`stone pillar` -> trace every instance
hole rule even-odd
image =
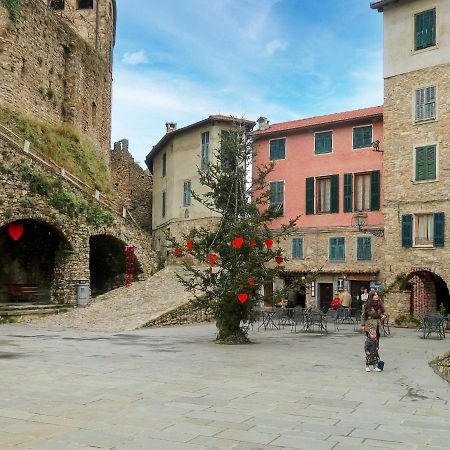
[[[409,290],[405,291],[390,291],[386,296],[384,300],[385,308],[388,315],[391,323],[399,316],[410,316],[410,298],[411,294]]]

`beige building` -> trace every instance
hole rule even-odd
[[[384,119],[384,192],[385,200],[383,209],[386,232],[384,279],[388,285],[398,277],[404,279],[408,292],[393,294],[388,301],[392,314],[419,314],[435,310],[443,304],[450,311],[448,284],[450,280],[450,243],[445,223],[450,215],[450,33],[450,0],[383,0],[371,3],[371,7],[383,13],[384,19],[384,72],[385,84]]]
[[[154,242],[155,250],[164,252],[166,231],[177,237],[195,226],[213,226],[217,221],[219,215],[213,212],[192,197],[191,190],[200,195],[204,194],[207,190],[200,184],[198,169],[206,170],[209,163],[213,163],[216,157],[214,151],[220,147],[221,133],[228,130],[235,130],[242,122],[249,130],[254,126],[254,122],[241,120],[231,116],[217,115],[212,115],[205,119],[182,128],[177,128],[176,123],[166,123],[166,135],[153,147],[146,159],[146,163],[153,176],[152,227],[154,234]]]

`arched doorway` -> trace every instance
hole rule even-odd
[[[90,237],[90,257],[89,262],[91,290],[93,297],[125,285],[126,264],[124,248],[126,244],[122,241],[110,235],[95,235]],[[135,262],[136,276],[142,271],[136,259]]]
[[[410,313],[416,315],[423,314],[436,311],[440,309],[442,304],[448,313],[450,310],[450,296],[448,287],[445,281],[438,275],[428,270],[418,270],[410,273],[408,277],[410,288]]]
[[[57,266],[63,263],[66,256],[72,249],[71,245],[61,232],[51,225],[37,220],[25,219],[0,227],[0,302],[4,303],[13,302],[23,302],[36,301],[49,302],[52,296],[52,292]]]

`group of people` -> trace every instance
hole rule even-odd
[[[368,292],[368,289],[363,289],[361,296],[362,305],[361,324],[361,330],[366,336],[366,340],[364,345],[364,349],[366,358],[366,372],[373,370],[378,372],[382,370],[379,366],[380,361],[379,352],[380,328],[380,323],[386,320],[387,316],[385,310],[383,302],[379,293],[375,291]],[[331,302],[331,308],[336,310],[341,307],[348,309],[351,305],[351,295],[346,289],[340,298],[337,294]]]

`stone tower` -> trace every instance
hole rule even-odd
[[[51,10],[62,18],[86,41],[106,59],[112,68],[113,48],[115,43],[116,23],[117,12],[116,7],[116,0],[43,0]]]

